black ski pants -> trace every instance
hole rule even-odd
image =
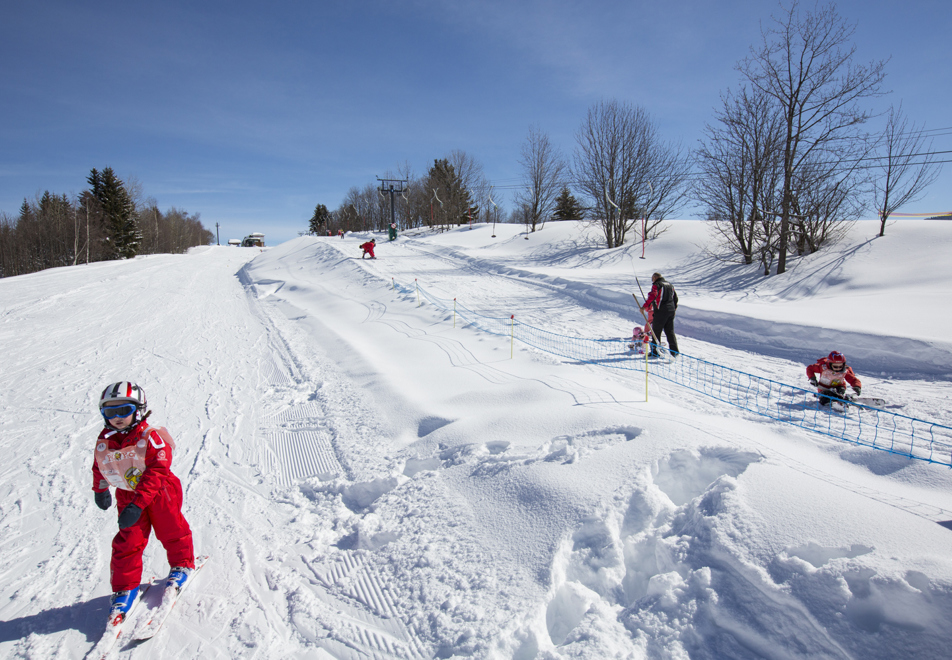
[[[677,340],[674,329],[675,309],[661,308],[655,310],[653,318],[652,329],[656,338],[660,341],[662,330],[667,340],[668,348],[672,356],[677,356],[679,352]],[[652,351],[657,353],[657,347]]]

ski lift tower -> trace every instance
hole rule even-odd
[[[388,239],[392,241],[396,239],[395,202],[395,194],[403,194],[407,189],[409,180],[385,179],[376,178],[380,181],[380,187],[379,189],[381,193],[389,193],[390,198],[391,216],[391,221]]]

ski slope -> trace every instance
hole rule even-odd
[[[683,353],[805,387],[804,365],[835,349],[844,352],[869,393],[901,413],[950,425],[952,269],[948,262],[952,225],[925,221],[897,222],[879,239],[873,222],[857,223],[846,242],[796,261],[787,276],[767,278],[721,261],[702,222],[678,221],[647,245],[603,250],[597,230],[578,223],[550,223],[527,239],[518,225],[476,226],[439,234],[412,232],[389,244],[379,235],[378,260],[360,260],[358,245],[370,236],[302,237],[266,250],[216,247],[43,272],[0,280],[0,340],[6,352],[0,383],[0,575],[0,658],[82,658],[100,636],[108,604],[108,565],[116,512],[96,509],[90,488],[99,391],[108,383],[129,378],[145,387],[154,423],[167,426],[178,442],[172,470],[181,478],[197,551],[212,557],[156,639],[118,652],[120,658],[767,658],[944,658],[952,641],[952,530],[937,523],[952,521],[952,474],[945,468],[851,445],[752,415],[666,382],[644,376],[566,360],[478,331],[417,296],[414,287],[481,313],[580,337],[628,337],[638,318],[630,293],[659,269],[676,285],[681,301],[676,324]],[[154,539],[146,551],[146,578],[168,572],[163,549]]]

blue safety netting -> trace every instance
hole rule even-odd
[[[453,312],[456,322],[493,334],[505,336],[541,351],[575,361],[611,368],[645,372],[747,411],[838,439],[907,457],[952,467],[952,427],[852,402],[847,413],[838,413],[818,405],[815,392],[733,369],[683,354],[673,357],[663,352],[663,358],[647,360],[645,356],[629,349],[630,339],[596,339],[563,335],[522,323],[513,317],[489,317],[478,313],[453,300],[442,299],[431,294],[417,283],[412,287],[401,286],[394,281],[394,287],[416,295],[438,308]]]

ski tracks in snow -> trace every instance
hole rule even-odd
[[[287,504],[294,517],[275,527],[275,546],[271,552],[268,588],[284,594],[291,631],[302,638],[303,645],[323,649],[337,658],[428,658],[425,646],[402,619],[390,590],[375,564],[367,561],[367,550],[350,546],[369,504],[398,484],[392,479],[353,482],[354,476],[375,473],[378,466],[369,466],[354,451],[377,443],[366,439],[384,434],[372,422],[377,415],[373,401],[338,370],[298,323],[304,316],[291,306],[268,296],[281,287],[277,282],[262,287],[247,274],[244,278],[253,312],[265,329],[264,345],[258,347],[259,375],[256,426],[259,466],[265,484],[270,484],[279,504]],[[392,536],[382,533],[375,542],[386,543]]]

